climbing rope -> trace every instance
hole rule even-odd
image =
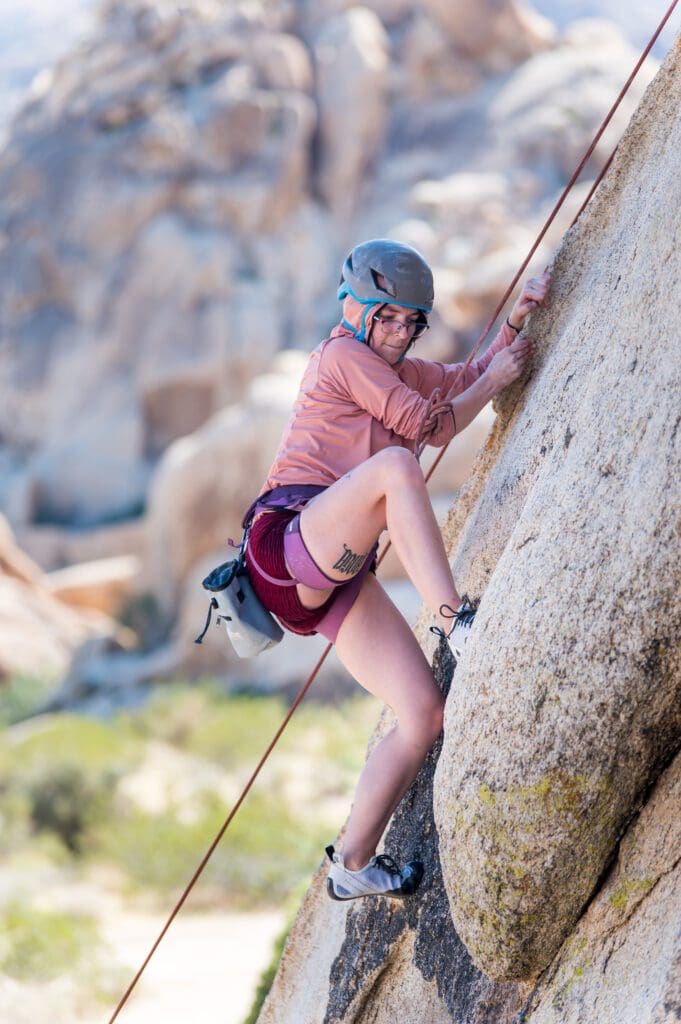
[[[234,818],[295,711],[305,696],[321,668],[333,645],[328,643],[308,678],[300,690],[225,821],[195,871],[142,964],[111,1015],[107,1024],[113,1024],[132,993],[159,945],[185,902],[227,829]],[[486,338],[565,200],[649,53],[680,0],[673,0],[646,47],[552,211],[527,256],[521,265],[460,370],[450,393],[455,393],[461,379]],[[570,227],[578,220],[610,166],[617,150],[615,146]],[[434,394],[429,401],[415,445],[417,455],[423,448],[425,423],[432,408],[440,398]],[[448,448],[449,442],[441,450],[426,476],[426,483],[430,479]],[[378,560],[378,566],[382,563],[392,544],[388,541]]]

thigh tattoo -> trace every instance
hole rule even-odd
[[[355,575],[363,565],[368,553],[362,554],[356,554],[344,543],[344,552],[334,564],[333,568],[345,574],[351,575]]]

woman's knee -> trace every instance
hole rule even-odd
[[[419,745],[426,749],[430,748],[440,735],[443,727],[444,711],[444,699],[439,690],[435,690],[431,698],[428,702],[420,704],[418,708],[409,718],[408,724],[401,721],[401,725],[406,725],[408,730]]]
[[[431,745],[441,734],[443,729],[445,701],[438,690],[438,700],[434,702],[428,717],[429,732],[431,739]]]
[[[417,461],[412,452],[405,448],[398,446],[390,446],[374,456],[376,467],[382,478],[386,491],[390,484],[395,484],[424,485],[423,474]]]

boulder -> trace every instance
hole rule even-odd
[[[41,680],[57,678],[65,671],[75,650],[88,634],[88,628],[84,619],[51,596],[44,588],[31,586],[24,582],[1,575],[0,584],[0,681],[5,681],[14,676],[23,676]]]
[[[681,1016],[681,939],[678,928],[681,897],[681,814],[681,759],[679,755],[660,777],[649,798],[620,843],[616,863],[578,925],[562,947],[526,1008],[526,1019],[534,1024],[645,1024],[671,1024]]]
[[[140,560],[132,556],[119,556],[74,565],[46,574],[44,580],[46,588],[55,598],[72,607],[97,610],[111,617],[116,617],[137,592],[140,581]]]
[[[678,584],[679,541],[675,511],[679,504],[678,367],[669,348],[675,327],[674,281],[679,279],[676,172],[681,82],[680,40],[628,128],[609,176],[557,255],[550,305],[527,325],[540,344],[533,373],[499,401],[497,422],[445,527],[458,584],[482,600],[473,632],[457,667],[443,645],[433,652],[433,675],[448,695],[444,735],[398,808],[384,839],[385,851],[404,861],[418,854],[425,864],[427,883],[417,898],[399,905],[381,900],[332,905],[324,895],[327,866],[321,864],[292,929],[259,1024],[363,1024],[390,1020],[514,1024],[538,1020],[545,1024],[669,1024],[681,1013],[678,924],[681,902],[678,823],[681,665],[676,641],[681,623]],[[425,612],[416,630],[428,653],[434,650]],[[371,742],[376,742],[392,724],[386,711]]]
[[[282,34],[262,34],[257,38],[254,51],[255,66],[266,88],[277,90],[294,90],[300,92],[311,92],[313,85],[313,70],[309,52],[301,40],[294,35]]]
[[[43,582],[43,576],[37,565],[17,547],[12,533],[4,517],[0,517],[0,683],[16,675],[43,680],[57,677],[65,671],[74,652],[92,633],[104,629],[106,625],[102,618],[97,621],[79,614],[51,594]]]
[[[412,101],[422,102],[434,95],[451,97],[471,92],[482,83],[483,75],[479,66],[474,59],[467,58],[457,51],[448,36],[427,11],[420,11],[410,22],[401,46],[401,60],[395,69],[395,76],[403,80],[402,89]]]
[[[459,0],[455,3],[450,3],[445,0],[425,0],[424,6],[434,18],[457,50],[469,57],[473,57],[491,70],[498,71],[508,69],[554,41],[556,32],[552,24],[522,0]]]
[[[36,562],[45,573],[79,563],[124,556],[141,557],[144,549],[145,528],[143,518],[139,517],[88,530],[77,530],[52,526],[35,526],[23,528],[16,531],[17,540],[22,549]]]
[[[496,979],[533,978],[548,965],[593,894],[614,847],[641,797],[681,739],[679,648],[678,534],[674,527],[680,471],[677,445],[679,376],[669,348],[677,312],[668,300],[681,273],[681,261],[673,240],[679,209],[668,202],[677,189],[674,153],[681,141],[678,44],[633,118],[608,177],[556,257],[550,306],[533,317],[527,330],[542,342],[533,378],[522,397],[518,387],[499,404],[499,420],[465,494],[445,528],[459,587],[482,599],[474,634],[457,671],[457,684],[447,708],[443,753],[435,782],[435,810],[443,872],[455,926],[479,967]]]
[[[230,536],[238,542],[241,536],[240,520],[265,481],[294,399],[305,362],[303,354],[291,352],[282,356],[269,377],[260,376],[248,399],[217,414],[200,430],[172,444],[163,457],[150,486],[147,523],[148,533],[147,561],[145,575],[149,588],[165,612],[176,609],[181,586],[192,568],[204,554],[221,550],[228,556],[227,540]]]
[[[497,145],[505,151],[507,160],[516,162],[512,154],[524,153],[523,164],[537,176],[567,180],[586,151],[585,140],[591,140],[624,84],[623,68],[633,67],[637,55],[620,29],[606,20],[587,19],[575,23],[555,47],[538,53],[519,67],[502,86],[487,111]],[[649,57],[600,139],[587,165],[587,173],[593,178],[605,162],[623,132],[642,93],[657,68],[657,62]]]
[[[325,201],[341,219],[354,211],[363,179],[371,169],[383,143],[387,114],[388,39],[378,17],[366,7],[354,7],[329,21],[316,38],[314,50],[319,114],[320,158],[319,185]]]

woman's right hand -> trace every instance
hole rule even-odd
[[[495,395],[520,377],[524,370],[535,349],[535,342],[529,338],[522,337],[515,340],[507,347],[495,354],[490,363],[485,374],[493,382]]]

